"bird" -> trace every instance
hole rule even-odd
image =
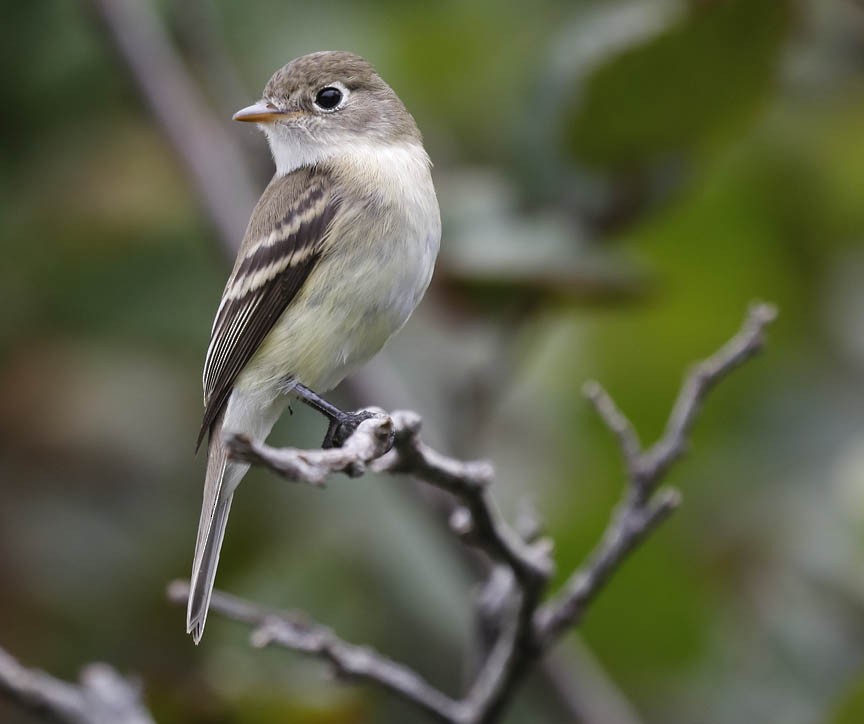
[[[202,638],[233,495],[250,465],[230,457],[226,439],[239,433],[256,442],[263,442],[293,397],[326,415],[330,422],[323,446],[339,446],[368,413],[343,412],[321,396],[374,356],[408,320],[430,283],[440,244],[441,220],[429,159],[415,120],[394,91],[362,56],[346,51],[321,51],[296,58],[272,74],[258,102],[235,113],[233,120],[257,124],[267,138],[276,170],[252,213],[214,319],[203,370],[204,412],[197,447],[207,438],[207,468],[187,606],[187,630],[197,645]]]

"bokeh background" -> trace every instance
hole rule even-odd
[[[547,668],[523,687],[508,722],[853,724],[864,719],[864,11],[852,0],[582,0],[317,3],[139,0],[180,54],[213,123],[240,150],[257,194],[271,172],[264,140],[251,128],[230,123],[230,112],[255,100],[272,71],[297,55],[320,49],[349,48],[370,58],[415,114],[432,156],[445,226],[437,279],[418,313],[378,360],[333,397],[342,404],[416,408],[425,418],[427,439],[451,454],[495,460],[500,505],[510,517],[529,499],[554,537],[561,575],[578,564],[594,544],[622,488],[622,467],[613,443],[581,397],[582,383],[594,377],[606,385],[648,442],[658,436],[684,370],[732,335],[752,298],[774,301],[782,311],[765,354],[720,386],[697,424],[691,454],[669,477],[684,493],[684,507],[624,567]],[[104,660],[140,677],[159,723],[411,722],[425,719],[384,694],[331,682],[322,666],[286,652],[250,650],[245,628],[214,616],[198,649],[183,633],[183,611],[165,602],[166,582],[189,573],[205,460],[191,454],[201,412],[199,374],[212,317],[229,267],[225,243],[176,151],[144,102],[94,2],[7,2],[0,25],[0,126],[0,644],[25,663],[71,679],[87,661]],[[464,677],[457,662],[470,645],[472,571],[440,520],[408,480],[334,480],[326,491],[300,488],[253,470],[237,495],[218,580],[219,587],[269,605],[307,610],[351,640],[371,643],[456,693]],[[303,408],[273,433],[280,444],[316,445],[325,424]],[[32,721],[0,703],[0,721]],[[578,700],[579,718],[562,703],[562,692]],[[225,167],[229,182],[244,170]]]

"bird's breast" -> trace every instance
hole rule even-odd
[[[430,281],[440,242],[440,216],[426,157],[422,154],[393,152],[384,156],[374,155],[364,163],[357,157],[343,173],[340,210],[333,224],[322,256],[298,295],[281,316],[237,382],[238,386],[276,385],[291,377],[320,392],[331,388],[355,368],[375,355],[393,334],[403,326],[420,301]]]

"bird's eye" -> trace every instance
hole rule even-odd
[[[323,110],[333,110],[342,102],[343,94],[337,87],[327,86],[318,91],[315,98],[315,104]]]

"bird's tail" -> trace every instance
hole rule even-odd
[[[187,611],[187,632],[191,634],[196,645],[200,642],[205,624],[234,491],[248,468],[248,464],[229,461],[227,448],[222,438],[222,420],[218,419],[211,430],[208,451],[208,461],[201,514],[194,556]]]

